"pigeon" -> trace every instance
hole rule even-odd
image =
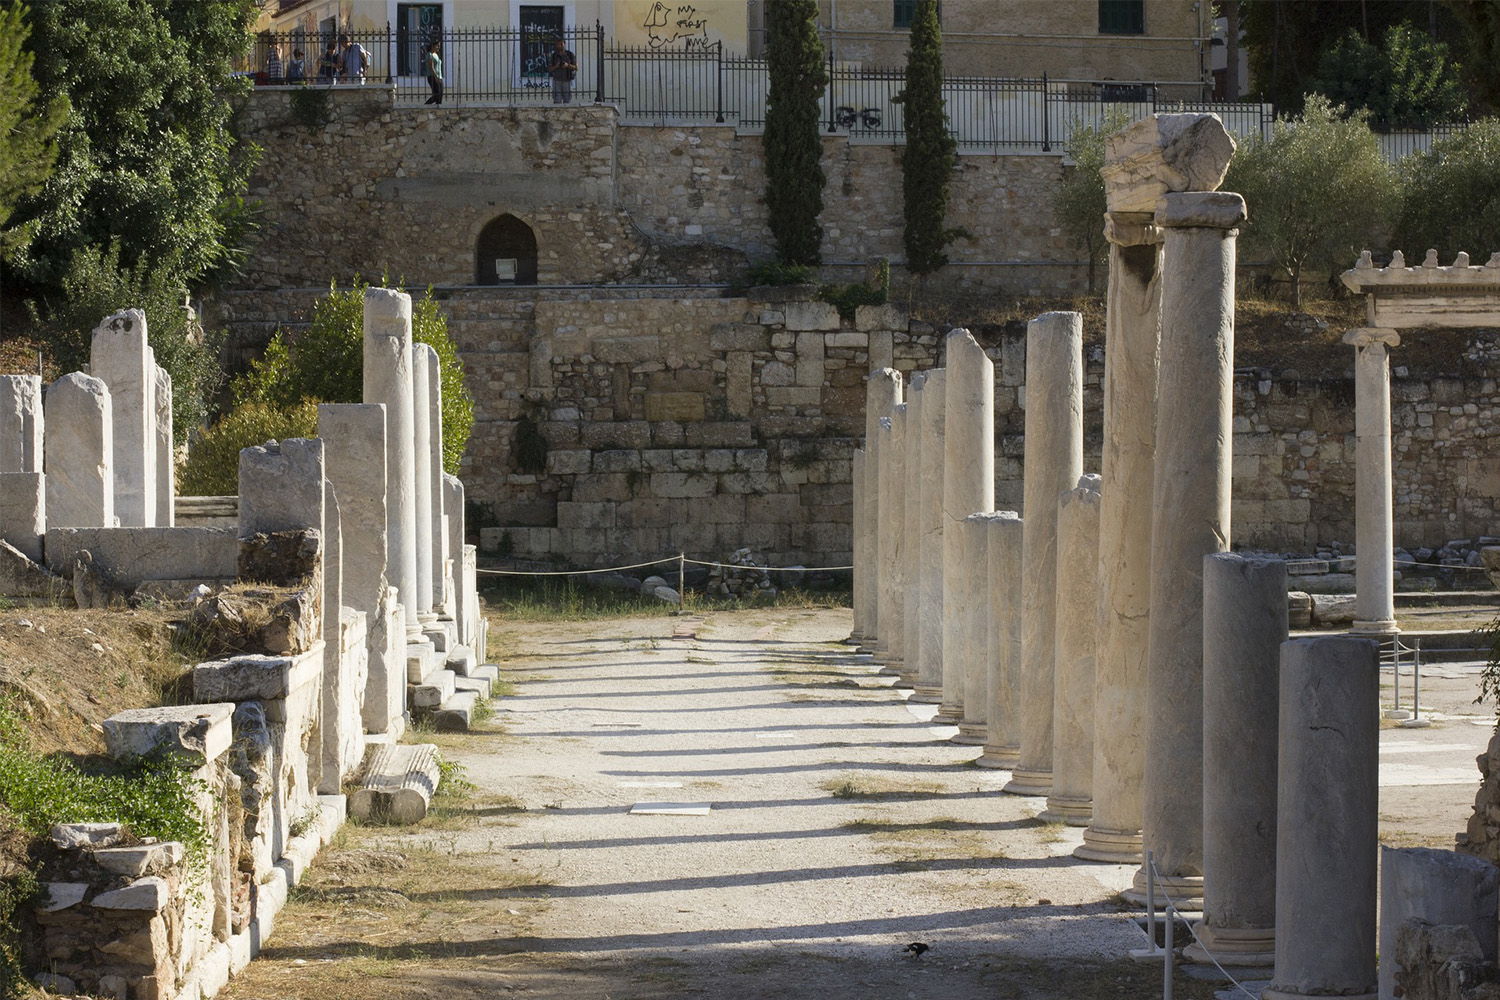
[[[928,950],[930,946],[923,942],[912,942],[906,945],[903,951],[912,953],[913,957],[920,959],[923,954]]]

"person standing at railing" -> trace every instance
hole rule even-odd
[[[369,54],[359,43],[351,41],[348,35],[343,35],[341,41],[343,46],[339,57],[341,78],[345,82],[363,84],[369,63]]]
[[[440,106],[443,98],[443,82],[442,63],[440,53],[440,40],[434,39],[428,47],[424,59],[428,81],[432,94],[424,104]]]
[[[572,84],[576,77],[577,61],[575,54],[566,48],[563,38],[559,36],[554,39],[554,50],[549,54],[548,65],[548,73],[552,80],[552,95],[554,104],[567,104],[571,102]]]
[[[304,51],[299,48],[294,50],[292,59],[287,63],[285,73],[285,82],[289,84],[303,82],[306,78]]]
[[[283,71],[281,54],[279,43],[274,43],[270,46],[265,65],[266,82],[271,85],[277,85],[282,83]]]
[[[318,65],[318,78],[320,82],[331,85],[336,81],[339,62],[337,47],[335,43],[330,40]]]

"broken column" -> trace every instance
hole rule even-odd
[[[1497,904],[1500,900],[1496,866],[1481,858],[1448,850],[1421,848],[1393,848],[1380,846],[1379,994],[1382,1000],[1392,1000],[1396,996],[1397,932],[1410,918],[1419,918],[1435,925],[1457,925],[1471,930],[1486,962],[1495,963],[1500,928],[1497,924]]]
[[[361,712],[365,732],[398,735],[404,730],[406,669],[404,653],[405,631],[392,635],[387,623],[395,598],[388,582],[387,471],[386,411],[382,404],[319,404],[318,431],[325,444],[326,475],[340,499],[344,604],[366,617],[368,672]]]
[[[465,534],[465,489],[461,481],[455,476],[445,472],[442,476],[444,495],[445,522],[447,526],[445,549],[449,554],[447,569],[448,600],[445,613],[454,621],[455,644],[466,645],[468,641],[468,633],[464,629],[462,589],[462,557]]]
[[[389,288],[368,288],[364,293],[363,402],[384,404],[386,416],[386,451],[389,576],[399,592],[409,642],[421,641],[421,627],[418,619],[416,486],[412,380],[411,303],[409,295]]]
[[[964,556],[965,532],[959,527],[971,513],[992,511],[994,504],[994,389],[993,364],[966,329],[953,329],[945,339],[946,370],[943,479],[941,483],[943,510],[943,558],[944,600],[942,625],[943,693],[937,720],[960,724],[965,716],[964,694],[969,672],[982,676],[982,664],[971,664],[966,641],[967,618],[981,597],[967,588]],[[976,708],[966,741],[983,742],[983,705]]]
[[[166,369],[157,366],[153,381],[153,425],[152,446],[154,450],[156,477],[155,495],[156,499],[155,525],[159,527],[172,527],[175,523],[175,457],[173,431],[172,381]]]
[[[884,623],[887,651],[883,673],[900,674],[905,649],[903,576],[907,554],[904,532],[904,495],[907,406],[903,401],[892,407],[890,416],[881,420],[882,448],[882,492],[879,506],[882,520],[880,619]]]
[[[921,601],[920,536],[922,480],[921,457],[921,409],[926,378],[925,373],[917,372],[911,375],[905,388],[905,415],[903,495],[903,534],[905,550],[902,580],[903,602],[903,660],[898,682],[902,687],[913,688],[919,675],[923,649],[920,631]]]
[[[1275,970],[1264,1000],[1333,995],[1373,1000],[1376,990],[1376,907],[1379,683],[1377,646],[1373,640],[1353,637],[1320,637],[1292,640],[1282,645],[1280,668]]]
[[[1152,538],[1153,542],[1149,664],[1147,680],[1148,727],[1144,796],[1144,845],[1152,850],[1165,891],[1184,909],[1201,905],[1203,833],[1203,557],[1229,548],[1231,467],[1235,228],[1246,217],[1243,198],[1227,191],[1164,194],[1155,219],[1164,230],[1162,324]],[[1141,871],[1129,898],[1144,900],[1145,880]]]
[[[443,523],[447,513],[444,504],[443,477],[443,425],[442,418],[441,361],[435,349],[429,344],[416,344],[413,349],[426,355],[427,396],[428,408],[425,417],[429,426],[429,475],[431,491],[430,549],[432,588],[432,605],[435,614],[439,613],[445,601],[448,553],[446,532]],[[420,420],[425,416],[420,411],[415,416]]]
[[[919,672],[910,702],[938,704],[942,697],[943,662],[942,631],[944,597],[943,576],[943,496],[946,369],[938,368],[926,372],[921,410],[920,447],[921,475],[919,541],[921,604],[919,627],[922,652]]]
[[[114,476],[114,511],[122,527],[156,526],[156,490],[157,486],[155,424],[155,359],[148,342],[146,315],[137,308],[110,315],[92,332],[90,374],[104,381],[109,389],[112,406]]]
[[[1398,332],[1390,329],[1364,328],[1349,331],[1342,340],[1355,348],[1355,406],[1356,462],[1355,476],[1356,586],[1354,633],[1387,634],[1399,631],[1394,616],[1392,477],[1389,350],[1401,343]]]
[[[867,380],[866,443],[864,511],[867,519],[868,552],[873,572],[867,591],[866,638],[865,647],[882,661],[888,650],[886,623],[881,618],[884,583],[879,574],[883,564],[882,549],[886,541],[884,535],[885,519],[882,515],[882,505],[889,502],[882,480],[882,448],[884,441],[880,434],[880,419],[889,416],[892,409],[902,398],[902,377],[900,372],[890,367],[870,373]]]
[[[989,538],[987,549],[989,600],[987,610],[990,627],[986,705],[987,736],[983,754],[974,762],[980,767],[1010,769],[1019,758],[1020,738],[1021,658],[1022,577],[1024,522],[1015,511],[998,511],[985,523]]]
[[[1207,963],[1214,958],[1231,965],[1270,965],[1274,955],[1276,854],[1278,702],[1281,647],[1288,635],[1287,578],[1283,561],[1219,553],[1206,556],[1203,563],[1204,664],[1203,671],[1204,734],[1204,789],[1203,918],[1196,929],[1201,945],[1191,943],[1184,953],[1190,960]]]
[[[61,376],[48,387],[44,407],[48,429],[44,442],[46,470],[46,507],[50,527],[115,527],[114,502],[112,399],[104,380],[76,372]]]
[[[1082,472],[1082,317],[1077,312],[1050,312],[1033,319],[1028,326],[1026,371],[1023,593],[1020,757],[1004,790],[1012,794],[1045,795],[1051,789],[1052,775],[1056,606],[1056,528],[1059,495],[1075,487]]]
[[[0,375],[0,473],[43,472],[44,413],[41,377],[34,375]]]
[[[45,478],[42,472],[0,472],[0,538],[34,562],[41,563],[43,556],[43,538],[47,529],[45,506]]]
[[[434,631],[436,618],[433,608],[433,583],[432,564],[433,520],[432,448],[430,412],[429,347],[423,344],[413,344],[411,348],[413,401],[412,412],[414,427],[414,464],[416,567],[415,596],[419,620],[426,635]]]
[[[1076,488],[1064,493],[1059,500],[1057,536],[1057,627],[1055,643],[1053,783],[1042,819],[1084,827],[1090,822],[1094,747],[1094,701],[1098,582],[1100,476],[1084,475]]]
[[[962,638],[958,653],[966,668],[963,675],[963,712],[958,731],[950,741],[962,745],[984,745],[988,737],[990,665],[996,652],[992,642],[995,623],[989,581],[990,520],[1001,518],[999,512],[985,511],[971,514],[956,526],[963,541],[959,586],[963,592],[966,611],[962,618]]]

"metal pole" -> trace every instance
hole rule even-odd
[[[1047,73],[1044,71],[1042,79],[1042,102],[1044,139],[1042,148],[1044,152],[1051,150],[1050,133],[1050,98]],[[1151,946],[1155,946],[1154,937]]]
[[[1165,949],[1163,957],[1163,1000],[1172,1000],[1173,988],[1174,942],[1174,928],[1175,918],[1172,906],[1169,901],[1166,912],[1167,916],[1165,931]],[[1154,879],[1154,870],[1150,877]]]
[[[1394,698],[1393,711],[1397,712],[1401,711],[1400,698],[1400,680],[1401,641],[1398,635],[1393,639],[1393,686]]]
[[[605,50],[604,35],[602,27],[602,22],[596,19],[597,58],[596,63],[596,103],[603,103],[605,99]]]
[[[1420,638],[1414,640],[1413,649],[1413,709],[1412,722],[1420,721]]]
[[[723,111],[723,85],[722,52],[723,43],[721,39],[715,46],[716,86],[716,123],[723,123],[725,119]]]
[[[679,596],[685,594],[685,553],[679,552],[679,569],[678,588]]]
[[[835,113],[834,64],[834,53],[830,45],[828,60],[828,81],[826,89],[829,113],[828,128],[829,133],[835,132]]]

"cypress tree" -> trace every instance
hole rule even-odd
[[[820,262],[822,192],[826,177],[821,167],[820,100],[827,81],[822,43],[818,33],[818,0],[777,0],[766,5],[766,41],[769,88],[763,144],[769,224],[780,262],[792,265],[814,265]]]
[[[906,65],[905,88],[900,97],[905,107],[906,144],[901,159],[902,166],[905,224],[903,237],[909,270],[918,275],[930,273],[948,262],[944,247],[964,231],[944,227],[957,143],[949,132],[942,94],[942,44],[937,0],[917,0],[911,27],[911,42]]]

